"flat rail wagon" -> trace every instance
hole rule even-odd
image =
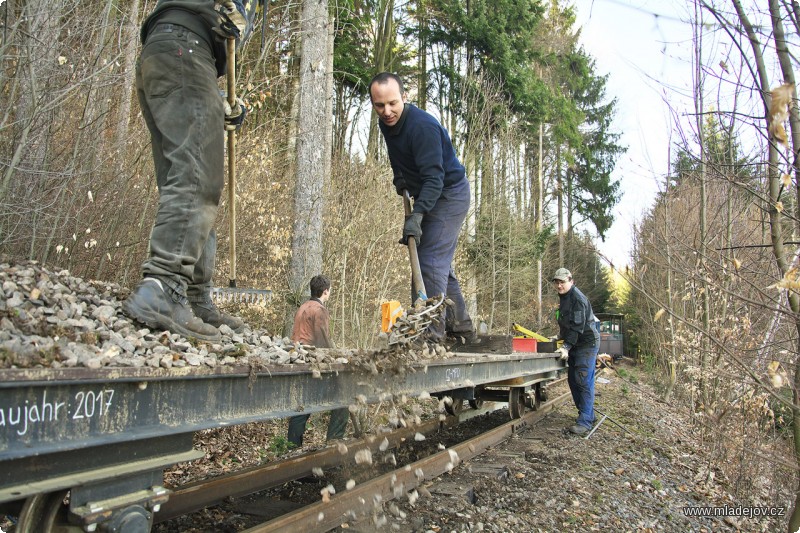
[[[161,505],[168,500],[171,491],[163,485],[163,470],[172,465],[201,457],[204,452],[193,449],[193,434],[199,430],[346,407],[358,400],[374,404],[389,395],[444,395],[476,402],[486,399],[508,401],[512,417],[537,404],[542,384],[554,379],[565,366],[553,353],[512,353],[508,354],[459,354],[451,358],[421,361],[397,372],[378,372],[348,364],[333,364],[318,368],[307,365],[223,366],[212,368],[122,368],[0,369],[0,510],[21,517],[16,531],[122,531],[132,533],[148,532]]]

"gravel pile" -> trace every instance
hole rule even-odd
[[[257,367],[269,365],[304,364],[323,369],[325,365],[354,363],[376,373],[391,368],[397,371],[419,360],[444,357],[448,355],[440,346],[426,352],[425,356],[412,350],[371,351],[338,349],[319,349],[294,343],[290,339],[246,326],[238,333],[223,325],[220,329],[222,336],[220,343],[201,342],[164,331],[153,331],[133,321],[123,314],[121,304],[130,292],[114,283],[86,280],[73,276],[66,270],[53,271],[35,262],[13,262],[6,260],[0,263],[0,368],[57,368],[80,367],[95,369],[106,367],[150,367],[157,368],[190,367],[215,367],[221,365],[247,365]]]

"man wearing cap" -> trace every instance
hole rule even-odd
[[[552,280],[560,299],[558,315],[559,337],[564,342],[559,350],[560,360],[568,360],[568,382],[573,399],[579,413],[576,423],[569,428],[570,432],[577,435],[586,435],[594,423],[594,375],[599,335],[593,326],[594,314],[590,303],[587,298],[575,285],[570,271],[563,267],[556,270]]]

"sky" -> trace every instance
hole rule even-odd
[[[596,74],[609,74],[607,85],[608,96],[617,98],[617,111],[614,126],[622,135],[620,143],[628,148],[617,163],[613,177],[621,181],[622,199],[614,210],[615,220],[603,243],[597,238],[598,249],[619,268],[630,263],[633,227],[652,204],[663,183],[668,170],[669,147],[678,140],[670,137],[675,117],[683,117],[690,104],[692,75],[691,56],[691,28],[688,9],[683,0],[573,0],[577,17],[576,28],[581,28],[580,42],[588,53],[596,59]]]

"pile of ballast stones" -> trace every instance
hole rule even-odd
[[[375,352],[341,349],[323,350],[293,342],[289,339],[246,327],[238,333],[223,325],[220,329],[221,341],[217,343],[201,342],[164,331],[153,331],[124,316],[120,305],[129,291],[114,283],[87,281],[71,275],[67,270],[52,271],[34,261],[16,262],[0,259],[0,368],[50,368],[83,367],[93,369],[108,367],[145,367],[164,368],[187,367],[215,367],[221,365],[247,365],[254,366],[296,364],[307,364],[319,368],[329,364],[347,363]]]

